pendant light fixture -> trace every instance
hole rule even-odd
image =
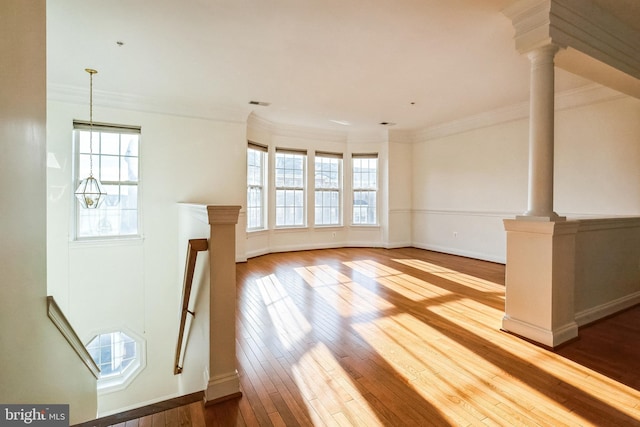
[[[98,71],[88,68],[84,70],[90,75],[90,116],[89,157],[89,176],[81,181],[75,192],[75,195],[82,207],[88,209],[95,209],[99,207],[108,194],[104,191],[102,185],[99,180],[93,176],[93,90],[93,76]]]

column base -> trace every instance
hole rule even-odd
[[[515,220],[534,221],[538,221],[555,222],[566,221],[566,217],[557,215],[555,212],[550,215],[535,215],[526,213],[522,215],[517,215]]]
[[[576,322],[571,322],[562,326],[557,327],[552,330],[545,329],[527,322],[512,318],[508,315],[505,315],[502,320],[502,330],[528,339],[534,341],[547,347],[552,348],[578,337],[578,326]]]
[[[212,378],[208,378],[208,372],[205,371],[205,376],[206,384],[204,396],[205,405],[221,401],[226,399],[235,397],[241,395],[239,384],[239,376],[237,371],[229,372],[231,373],[216,376]]]
[[[575,237],[578,227],[578,221],[568,221],[504,220],[505,228],[507,232],[507,248],[505,313],[502,324],[502,329],[549,347],[554,347],[577,336],[577,324],[575,320],[574,294],[575,280]]]

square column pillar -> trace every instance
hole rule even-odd
[[[205,404],[240,396],[239,379],[237,369],[236,346],[236,295],[235,228],[238,221],[240,206],[215,206],[209,205],[207,209],[210,232],[209,246],[210,266],[210,290],[209,365],[206,375]]]
[[[507,237],[506,297],[502,329],[552,348],[578,336],[578,327],[574,319],[575,251],[575,239],[578,227],[578,221],[538,221],[504,220]]]

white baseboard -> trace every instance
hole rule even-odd
[[[515,319],[505,314],[502,321],[502,329],[506,331],[534,341],[552,348],[557,346],[578,336],[578,326],[575,322],[571,322],[554,330],[548,330],[521,320]]]
[[[506,260],[504,257],[496,256],[478,252],[462,250],[455,248],[447,247],[436,245],[413,242],[410,246],[417,248],[422,249],[438,252],[455,255],[502,264],[506,264]]]
[[[205,390],[205,403],[209,402],[239,393],[240,392],[239,379],[239,373],[235,370],[226,374],[218,375],[212,378],[208,378]]]
[[[502,264],[506,264],[506,260],[502,257],[489,255],[484,253],[469,251],[429,244],[422,244],[410,241],[402,242],[395,242],[383,244],[373,244],[369,241],[364,241],[360,242],[354,241],[347,242],[337,242],[313,244],[290,245],[265,248],[247,252],[245,258],[241,260],[237,259],[236,262],[244,262],[248,259],[272,253],[289,252],[320,249],[330,249],[350,247],[381,247],[387,249],[394,249],[407,247],[411,247],[455,255]]]
[[[409,247],[416,247],[409,241],[405,241],[407,242],[390,242],[383,245],[384,249],[395,249]]]
[[[247,259],[272,253],[291,252],[307,250],[325,249],[329,249],[342,248],[346,246],[342,242],[338,243],[331,242],[333,243],[304,244],[296,245],[274,246],[276,247],[264,248],[253,251],[248,251],[246,254],[246,259]],[[366,247],[371,247],[370,243]]]
[[[582,326],[611,315],[640,303],[640,291],[634,293],[606,303],[575,313],[575,320],[578,325]]]

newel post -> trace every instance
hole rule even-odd
[[[235,227],[238,221],[240,206],[228,206],[208,205],[207,209],[210,232],[209,246],[210,268],[210,325],[209,330],[210,342],[207,386],[205,392],[205,404],[240,396],[239,379],[237,368],[236,347],[236,257]]]

